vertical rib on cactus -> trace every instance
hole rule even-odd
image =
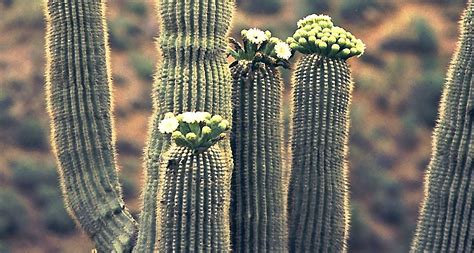
[[[230,175],[227,161],[224,154],[216,144],[205,152],[196,154],[193,150],[186,147],[171,146],[169,153],[165,155],[161,166],[162,176],[159,193],[160,198],[158,218],[158,223],[160,227],[158,235],[158,252],[230,252],[230,240],[228,212],[223,209],[228,208],[229,196],[229,179]]]
[[[434,131],[432,159],[428,167],[426,178],[426,196],[421,209],[421,212],[411,252],[474,252],[474,246],[474,146],[474,80],[473,75],[474,53],[474,3],[470,0],[461,23],[461,29],[460,40],[455,54],[452,60],[442,98],[438,123]]]
[[[111,108],[111,87],[106,28],[104,18],[105,10],[103,1],[92,1],[82,0],[70,1],[48,0],[46,4],[46,12],[48,28],[47,40],[47,102],[51,119],[53,148],[58,161],[62,189],[68,211],[91,238],[100,252],[125,252],[130,251],[134,243],[136,227],[135,222],[125,207],[122,198],[116,170],[116,159]]]
[[[153,90],[154,110],[150,127],[149,138],[145,152],[146,172],[146,180],[143,195],[143,209],[140,219],[140,226],[136,252],[152,252],[156,242],[156,224],[157,192],[159,181],[160,154],[167,149],[169,145],[168,138],[159,133],[158,125],[165,112],[206,111],[215,114],[219,114],[225,118],[231,118],[231,79],[224,53],[227,46],[227,35],[234,7],[234,0],[213,1],[209,0],[192,1],[178,0],[157,0],[161,22],[161,32],[159,41],[163,59],[158,70]],[[230,145],[228,141],[224,141],[219,144],[223,149],[230,163]]]
[[[292,146],[292,169],[289,192],[289,246],[290,252],[346,252],[347,246],[348,230],[349,226],[347,164],[347,150],[349,119],[349,111],[353,86],[350,75],[350,71],[345,59],[349,58],[352,47],[355,56],[363,52],[363,44],[341,28],[333,27],[329,17],[312,15],[299,22],[300,29],[288,41],[294,49],[306,53],[298,63],[294,77],[294,100]]]

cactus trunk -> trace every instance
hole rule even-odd
[[[294,78],[294,103],[292,152],[293,152],[289,199],[289,242],[290,252],[345,252],[348,233],[349,213],[348,209],[347,150],[349,119],[349,109],[351,101],[352,83],[349,69],[345,60],[341,59],[334,59],[316,54],[310,54],[302,57],[297,66]]]
[[[83,0],[71,1],[45,0],[48,30],[47,37],[47,80],[46,87],[48,108],[51,120],[53,148],[58,161],[62,190],[68,211],[94,242],[99,252],[126,252],[131,250],[135,239],[136,226],[122,199],[116,168],[116,158],[111,107],[111,80],[109,64],[106,27],[104,19],[105,12],[104,1],[93,1]]]
[[[474,252],[474,162],[474,83],[473,74],[474,58],[473,54],[474,24],[473,16],[474,8],[473,1],[469,1],[462,21],[460,39],[457,50],[451,64],[443,94],[440,109],[439,119],[434,132],[432,159],[428,167],[426,179],[426,196],[423,203],[414,241],[411,252]]]
[[[135,252],[153,252],[156,242],[157,229],[156,225],[157,205],[157,195],[160,173],[160,155],[169,148],[169,138],[158,132],[158,125],[166,112],[205,111],[231,119],[231,79],[224,53],[227,46],[227,35],[232,16],[234,5],[234,0],[215,1],[207,0],[196,1],[174,0],[159,0],[159,15],[161,19],[161,32],[159,41],[162,54],[162,61],[158,69],[155,83],[153,89],[154,111],[151,121],[148,144],[145,152],[146,174],[145,188],[143,194],[143,209],[140,219],[140,231]],[[230,145],[228,141],[224,141],[219,144],[223,150],[225,159],[230,163]]]
[[[230,177],[228,165],[225,155],[217,144],[204,152],[196,154],[193,150],[186,147],[172,146],[169,152],[161,165],[162,177],[159,193],[160,200],[157,219],[159,228],[158,233],[158,252],[229,252],[230,248],[229,219],[228,213],[229,203]]]
[[[287,212],[286,208],[287,188],[282,161],[282,119],[281,114],[282,92],[282,82],[279,71],[274,67],[262,64],[254,69],[247,61],[242,61],[231,68],[233,79],[233,127],[231,137],[231,143],[234,161],[234,170],[232,178],[231,218],[232,248],[234,252],[287,252]]]

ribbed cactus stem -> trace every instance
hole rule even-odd
[[[225,52],[227,45],[227,35],[232,16],[234,5],[234,0],[215,1],[207,0],[196,1],[176,0],[157,0],[161,27],[159,43],[162,54],[162,60],[158,69],[153,91],[154,110],[150,126],[149,138],[145,152],[146,172],[146,181],[143,196],[143,209],[140,219],[140,226],[136,252],[153,252],[156,239],[156,227],[157,191],[159,182],[160,154],[168,149],[169,138],[158,132],[158,124],[163,118],[165,112],[180,113],[186,111],[206,111],[214,114],[218,114],[227,119],[231,119],[231,78],[225,57]],[[219,143],[230,163],[230,145],[228,140]]]
[[[474,6],[473,1],[468,1],[468,5],[461,23],[460,40],[455,54],[452,60],[442,98],[438,123],[434,131],[432,156],[426,176],[426,195],[422,205],[421,212],[411,252],[474,252],[474,246],[474,123],[474,80],[473,76],[474,58],[474,18]]]
[[[275,67],[262,63],[253,69],[249,61],[240,61],[231,68],[233,79],[233,127],[231,135],[231,143],[234,161],[234,170],[232,178],[231,225],[233,252],[287,252],[287,191],[288,183],[284,175],[284,168],[282,162],[282,119],[281,115],[282,95],[282,82],[279,71]]]
[[[161,165],[161,183],[159,189],[160,202],[158,212],[158,226],[162,229],[158,229],[158,252],[230,252],[229,215],[228,211],[230,198],[230,176],[228,162],[218,145],[215,145],[204,152],[197,154],[189,148],[172,145]]]
[[[124,206],[116,169],[116,159],[111,106],[111,84],[106,31],[104,1],[77,0],[71,1],[47,0],[45,9],[48,29],[46,42],[47,60],[47,81],[46,85],[48,109],[51,119],[53,148],[58,161],[62,190],[68,211],[94,242],[99,252],[127,252],[131,250],[135,239],[136,226],[130,214]]]
[[[290,252],[345,252],[348,234],[349,214],[348,205],[347,150],[349,119],[349,109],[351,101],[352,83],[348,66],[344,59],[335,59],[315,54],[304,55],[297,65],[294,80],[294,97],[293,136],[292,147],[293,151],[292,170],[289,193],[289,242]]]

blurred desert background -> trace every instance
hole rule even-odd
[[[367,44],[366,54],[358,59],[351,59],[355,88],[353,105],[351,113],[350,164],[352,222],[349,252],[407,252],[414,232],[419,206],[423,196],[423,181],[431,150],[431,133],[437,118],[437,108],[448,64],[456,45],[459,16],[465,4],[463,0],[270,0],[238,0],[238,10],[235,15],[232,33],[236,37],[243,28],[255,27],[272,30],[273,34],[284,39],[292,34],[300,17],[313,13],[323,13],[331,15],[337,25],[345,27]],[[44,40],[45,26],[41,0],[0,0],[0,253],[20,253],[91,252],[92,244],[75,226],[65,211],[59,190],[54,158],[50,151],[48,117],[45,107],[44,92]],[[156,64],[160,59],[155,43],[159,28],[156,16],[154,0],[108,0],[107,16],[114,84],[116,129],[121,181],[126,202],[136,216],[140,210],[140,192],[143,179],[141,156],[147,134],[147,123],[151,110],[150,92]],[[290,86],[290,71],[284,70],[287,90]]]

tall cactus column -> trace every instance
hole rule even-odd
[[[288,60],[292,54],[291,50],[287,44],[276,38],[271,38],[270,33],[256,29],[242,31],[244,46],[233,40],[234,48],[231,52],[236,61],[231,65],[231,71],[233,78],[233,128],[231,136],[231,143],[234,161],[234,169],[232,179],[231,218],[232,246],[233,252],[287,252],[287,186],[282,159],[282,117],[281,112],[283,84],[277,66],[283,66],[288,67]]]
[[[230,176],[228,164],[224,153],[216,142],[227,138],[224,132],[229,129],[230,123],[218,115],[211,117],[210,113],[196,112],[186,112],[175,117],[171,112],[167,114],[159,127],[160,132],[171,134],[175,142],[163,156],[161,167],[161,176],[158,194],[159,198],[157,222],[158,232],[157,252],[230,252],[230,245],[229,215],[228,210],[230,202]]]
[[[342,28],[334,27],[330,18],[326,16],[310,15],[298,23],[299,28],[294,35],[287,40],[292,48],[305,54],[298,63],[294,77],[294,103],[292,153],[292,173],[289,192],[289,252],[343,252],[347,250],[346,242],[348,237],[349,219],[347,168],[347,149],[349,118],[349,111],[353,86],[348,65],[346,61],[349,57],[362,54],[364,47],[363,43]]]
[[[162,54],[162,61],[158,69],[153,89],[154,111],[151,121],[147,148],[145,152],[146,174],[146,180],[143,195],[143,209],[140,219],[139,237],[135,252],[152,252],[156,244],[156,228],[157,195],[160,173],[160,155],[169,149],[169,138],[158,131],[158,126],[166,112],[180,113],[186,111],[206,111],[230,119],[232,111],[231,106],[231,78],[225,55],[227,44],[228,31],[232,17],[234,6],[234,0],[215,1],[211,0],[191,1],[181,0],[157,0],[161,27],[160,32],[159,44]],[[219,143],[224,153],[224,158],[231,163],[230,141],[226,140]]]
[[[68,211],[94,242],[99,252],[127,252],[131,250],[135,239],[136,226],[134,220],[125,208],[117,175],[111,107],[111,87],[106,28],[104,17],[105,12],[104,1],[79,0],[73,1],[45,0],[48,31],[47,38],[47,82],[46,86],[48,108],[51,119],[53,148],[58,161],[62,190]]]
[[[434,132],[432,159],[428,167],[426,179],[426,196],[422,206],[419,220],[411,252],[474,252],[474,123],[474,80],[473,76],[474,58],[474,3],[470,0],[461,22],[460,40],[455,54],[452,60],[442,98],[438,123]]]

